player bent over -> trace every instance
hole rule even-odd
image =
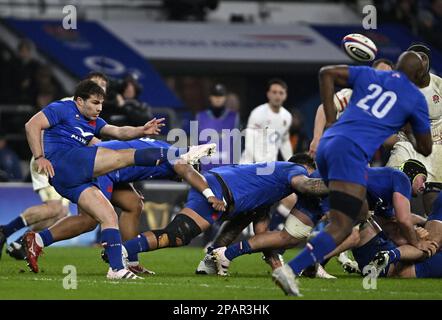
[[[425,71],[417,85],[420,91],[424,96],[428,105],[429,115],[431,123],[431,129],[433,148],[432,154],[427,157],[417,152],[413,147],[413,138],[403,132],[398,133],[399,141],[395,144],[388,161],[387,166],[398,168],[406,159],[416,159],[422,162],[426,167],[428,171],[428,180],[427,187],[423,196],[423,204],[427,215],[431,212],[432,204],[438,193],[442,188],[442,168],[440,160],[442,156],[442,78],[430,72],[431,66],[431,51],[427,46],[420,44],[411,45],[408,50],[418,53],[421,57],[423,61]]]
[[[26,125],[27,138],[39,172],[43,172],[49,175],[51,183],[59,194],[75,203],[100,222],[102,231],[102,240],[110,261],[110,268],[107,276],[111,279],[128,279],[138,278],[133,273],[125,269],[123,263],[121,255],[121,238],[118,228],[117,216],[111,204],[104,196],[97,186],[94,178],[114,170],[133,165],[148,166],[156,165],[167,158],[162,148],[136,150],[132,149],[114,150],[93,146],[87,146],[93,137],[101,135],[121,140],[128,140],[145,136],[151,134],[159,134],[163,119],[154,119],[140,127],[120,127],[109,125],[99,117],[101,111],[105,93],[101,87],[88,79],[79,83],[76,88],[73,101],[58,101],[50,104],[30,119]],[[44,237],[25,237],[25,247],[29,248],[27,258],[31,270],[38,271],[35,258],[38,251],[47,239],[45,233]],[[213,198],[214,205],[223,207],[223,201]],[[41,139],[41,134],[44,129],[44,154]]]
[[[309,193],[315,195],[324,195],[327,191],[321,180],[308,178],[308,174],[313,172],[312,159],[306,155],[294,155],[289,162],[275,162],[245,165],[225,166],[213,169],[206,173],[204,175],[211,189],[217,197],[226,199],[227,208],[224,219],[233,219],[238,216],[249,214],[262,207],[271,205],[276,202],[294,192],[301,193]],[[130,258],[141,252],[151,251],[167,247],[173,247],[187,245],[194,238],[202,232],[208,229],[215,219],[221,219],[221,212],[217,212],[212,209],[201,195],[192,188],[189,193],[185,207],[165,229],[149,231],[141,234],[136,238],[124,243],[126,249]],[[260,174],[260,170],[269,165],[274,166],[274,173]],[[242,247],[245,252],[251,248]]]
[[[423,192],[426,175],[425,167],[416,160],[410,160],[402,165],[403,172],[392,168],[368,168],[367,194],[369,207],[374,210],[376,215],[386,216],[391,220],[395,217],[405,236],[405,242],[409,237],[410,232],[415,232],[410,209],[410,197]],[[258,234],[247,240],[214,249],[211,255],[216,259],[215,270],[219,275],[226,275],[228,267],[233,259],[246,253],[257,252],[270,249],[286,249],[294,247],[309,237],[313,227],[329,212],[327,198],[322,200],[298,195],[298,201],[287,219],[284,229],[280,231]],[[345,249],[350,248],[353,241],[348,242],[340,246],[326,257],[327,260]],[[314,276],[327,278],[331,278],[319,264]],[[241,247],[251,247],[251,252],[242,252],[237,249]],[[207,265],[207,270],[211,271],[209,259],[204,258],[203,262]],[[310,177],[320,178],[320,174],[315,171]]]

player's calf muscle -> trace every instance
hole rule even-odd
[[[114,228],[118,229],[118,219],[116,214],[111,204],[97,188],[93,187],[87,189],[82,192],[79,199],[78,204],[82,210],[86,212],[99,222],[102,226],[102,228]]]

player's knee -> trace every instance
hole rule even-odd
[[[287,218],[285,223],[284,230],[292,237],[296,239],[303,239],[307,238],[310,233],[312,229],[312,227],[305,224],[300,220],[296,217],[294,215],[290,214]]]
[[[121,209],[126,213],[132,216],[140,216],[144,208],[144,203],[142,199],[141,198],[131,202],[131,204]]]
[[[116,213],[114,211],[111,215],[111,213],[107,214],[103,214],[97,217],[96,218],[99,223],[106,228],[114,228],[118,229],[118,217]]]
[[[51,216],[54,217],[62,217],[64,212],[64,207],[61,201],[57,200],[55,202],[55,200],[53,201],[48,201],[47,203],[49,210],[50,208]],[[65,217],[67,214],[67,210],[64,215]]]
[[[360,233],[358,229],[359,228],[353,228],[352,233],[349,235],[348,240],[350,243],[352,247],[357,245],[360,241]]]
[[[59,220],[63,218],[68,216],[69,212],[69,208],[66,206],[62,205],[62,207],[57,217]]]
[[[157,239],[158,247],[160,248],[166,246],[175,247],[189,244],[191,240],[201,233],[201,228],[197,225],[195,221],[186,215],[182,214],[178,214],[168,225],[165,229],[152,231]]]
[[[358,219],[364,202],[360,199],[349,194],[339,191],[331,191],[329,195],[330,210],[338,211],[342,213],[347,217],[354,221]]]

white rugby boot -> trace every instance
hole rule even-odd
[[[210,144],[205,144],[193,146],[190,146],[189,151],[186,153],[180,156],[180,158],[188,163],[193,165],[197,164],[198,160],[206,156],[210,156],[214,154],[216,151],[216,144],[214,143],[208,143]]]
[[[376,277],[379,277],[383,270],[388,266],[390,258],[388,252],[389,251],[381,251],[377,253],[376,254],[373,259],[368,265],[369,266],[370,266],[369,270],[375,270],[376,274]]]
[[[348,273],[361,273],[357,262],[349,258],[348,253],[348,251],[343,251],[345,252],[340,253],[337,259],[338,261],[341,265],[345,272],[346,271]]]
[[[324,269],[322,265],[318,263],[316,267],[316,271],[315,276],[316,278],[329,279],[338,279],[335,276],[331,275]]]
[[[295,274],[289,265],[285,264],[283,266],[278,268],[273,271],[272,276],[273,280],[283,291],[286,295],[293,296],[302,296],[299,291],[299,289]]]
[[[231,262],[225,255],[226,247],[221,247],[213,250],[211,254],[215,262],[217,273],[219,275],[224,276],[228,276],[228,269]]]
[[[139,280],[143,279],[143,278],[136,275],[134,273],[127,269],[121,269],[117,271],[112,270],[112,268],[109,268],[107,275],[107,279],[114,280]]]
[[[212,275],[217,274],[217,269],[216,264],[211,254],[207,253],[206,253],[203,260],[201,260],[195,272],[196,274],[203,275]]]

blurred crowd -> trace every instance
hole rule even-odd
[[[431,44],[440,50],[442,50],[442,39],[441,35],[442,29],[442,0],[375,0],[374,2],[378,11],[378,17],[380,17],[380,22],[398,22],[407,26],[415,35],[419,35],[427,42]]]
[[[23,137],[19,147],[15,144],[16,140],[8,141],[8,137],[23,135],[22,127],[30,116],[51,102],[71,95],[64,88],[54,75],[52,68],[38,59],[34,45],[30,40],[22,39],[14,50],[0,41],[0,103],[0,108],[9,105],[9,109],[23,105],[30,106],[31,110],[25,114],[17,114],[18,119],[0,114],[0,181],[26,181],[27,170],[25,165],[28,155],[26,142]],[[182,100],[192,115],[184,120],[198,120],[202,125],[199,129],[210,128],[217,130],[238,128],[243,129],[247,127],[249,113],[256,106],[246,105],[247,98],[239,97],[239,91],[251,90],[237,87],[237,83],[219,82],[207,79],[203,82],[188,77],[188,81],[182,81],[181,86],[171,83],[177,80],[166,81],[169,86]],[[378,10],[379,23],[398,22],[408,27],[414,34],[419,35],[434,46],[442,50],[442,0],[373,0]],[[129,74],[122,79],[110,79],[102,117],[111,124],[120,125],[142,125],[154,116],[152,108],[145,102],[139,99],[142,89],[135,74]],[[288,132],[289,140],[293,153],[309,150],[310,139],[306,129],[304,116],[296,106],[286,106],[292,117]],[[383,162],[383,155],[377,155],[377,162]],[[259,96],[264,96],[265,92],[257,92]],[[235,162],[239,159],[230,159]]]
[[[7,46],[0,42],[0,67],[2,71],[0,74],[0,100],[2,105],[7,104],[21,104],[32,105],[38,110],[50,102],[62,97],[66,95],[62,87],[53,74],[51,67],[36,60],[34,46],[31,41],[24,39],[18,45],[15,51],[10,50]]]

